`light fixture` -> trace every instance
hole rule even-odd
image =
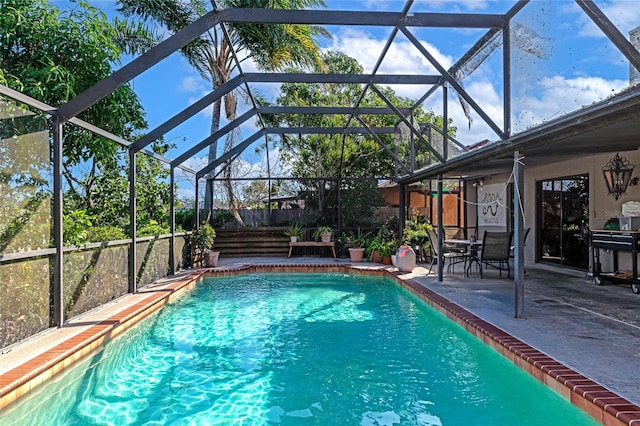
[[[634,169],[634,165],[630,164],[628,160],[624,157],[620,157],[618,153],[602,168],[602,170],[609,194],[613,196],[617,200],[624,194],[631,180],[631,176]]]

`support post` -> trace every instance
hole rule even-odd
[[[53,276],[53,321],[55,326],[62,327],[64,322],[64,301],[63,259],[63,205],[62,182],[63,134],[63,125],[56,116],[53,126],[53,215],[53,241],[55,249]]]
[[[136,293],[137,275],[137,264],[136,247],[137,243],[136,238],[136,224],[137,220],[136,207],[137,202],[136,197],[136,154],[133,149],[129,149],[129,195],[130,231],[131,243],[129,255],[129,293]]]
[[[448,88],[446,84],[442,84],[443,100],[443,133],[442,137],[443,143],[443,155],[445,162],[448,158],[449,154],[448,153]]]
[[[199,207],[199,180],[196,174],[195,179],[195,198],[194,203],[195,201],[194,224],[194,228],[198,227],[200,222]]]
[[[171,233],[169,245],[169,274],[174,275],[176,271],[175,260],[175,194],[175,169],[172,165],[170,168],[170,233]]]
[[[519,151],[514,151],[514,158],[514,229],[514,271],[515,305],[515,310],[514,314],[515,318],[524,318],[524,291],[525,287],[524,272],[524,229],[523,202],[524,190],[523,192],[524,170],[520,157]]]
[[[510,20],[506,22],[502,31],[503,33],[503,98],[503,130],[505,137],[509,137],[511,134],[511,99],[512,95],[511,88],[511,59],[510,24]]]
[[[437,191],[438,197],[437,204],[438,226],[437,224],[438,233],[437,231],[438,257],[438,281],[443,282],[444,260],[443,251],[444,231],[444,227],[442,222],[443,214],[443,175],[438,175],[437,179]]]
[[[398,238],[402,238],[403,232],[404,232],[405,224],[407,216],[406,209],[407,204],[406,201],[406,185],[402,184],[398,184],[399,208],[398,233]]]

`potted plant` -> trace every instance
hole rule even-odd
[[[349,256],[349,247],[350,249],[349,240],[350,236],[345,232],[343,231],[340,236],[335,239],[336,253],[338,253],[339,257],[343,258]]]
[[[396,265],[396,254],[402,243],[398,240],[392,240],[389,247],[390,253],[391,262],[395,267]]]
[[[331,227],[327,226],[318,226],[314,232],[313,237],[314,239],[318,240],[318,239],[323,242],[330,242],[332,237],[333,231]]]
[[[347,236],[346,241],[349,247],[349,251],[350,259],[352,262],[361,262],[364,256],[364,252],[368,242],[368,238],[367,234],[363,234],[359,227],[357,233],[352,233]]]
[[[203,222],[198,229],[193,232],[191,236],[191,240],[192,246],[195,250],[195,254],[193,258],[194,265],[200,259],[204,258],[206,267],[216,267],[220,251],[213,251],[213,248],[216,236],[215,229],[207,222]]]
[[[291,242],[297,242],[299,239],[301,242],[303,235],[303,231],[302,227],[299,223],[295,222],[286,227],[284,234],[290,237]]]
[[[391,241],[382,241],[380,245],[379,252],[381,263],[388,265],[391,264],[391,254],[394,253],[393,250],[393,242]]]
[[[366,255],[369,260],[377,263],[381,262],[380,251],[384,243],[381,238],[375,236],[368,244],[366,248]]]
[[[422,222],[415,219],[406,223],[406,227],[404,228],[402,241],[404,245],[410,245],[416,254],[418,260],[425,260],[426,255],[425,254],[428,247],[428,232],[434,227],[428,222]]]

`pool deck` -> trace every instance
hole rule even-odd
[[[489,270],[482,280],[475,270],[466,278],[462,272],[445,275],[442,283],[421,264],[411,274],[400,274],[397,278],[410,279],[428,294],[432,292],[460,307],[497,329],[498,333],[505,332],[549,357],[636,406],[640,405],[640,295],[633,294],[629,286],[619,285],[598,286],[582,272],[538,265],[528,265],[525,280],[525,319],[514,319],[514,290],[513,279],[499,278],[497,270]],[[79,344],[87,348],[68,359],[77,359],[96,349],[106,339],[123,331],[127,327],[116,327],[120,322],[135,316],[145,306],[174,297],[173,291],[199,275],[199,271],[188,270],[148,286],[136,294],[126,296],[71,321],[62,328],[48,330],[20,344],[8,348],[0,354],[0,391],[12,380],[24,374],[39,375],[45,380],[57,371],[51,367],[48,374],[40,374],[54,361],[68,357]],[[348,259],[309,257],[292,258],[221,258],[217,270],[236,270],[247,266],[268,265],[296,265],[300,267],[319,265],[343,266],[350,263]],[[603,424],[617,424],[640,425],[640,412],[632,405],[619,405],[613,411],[627,413],[613,422],[611,417],[603,418]],[[353,265],[359,268],[396,270],[390,267],[366,262]],[[17,398],[30,389],[22,387],[13,394]],[[153,312],[147,309],[143,316]]]

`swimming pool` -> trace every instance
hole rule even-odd
[[[204,280],[196,289],[117,339],[108,343],[103,350],[26,400],[20,402],[0,417],[2,424],[282,424],[442,425],[467,423],[480,424],[596,424],[590,417],[389,279],[337,274],[254,274]]]

